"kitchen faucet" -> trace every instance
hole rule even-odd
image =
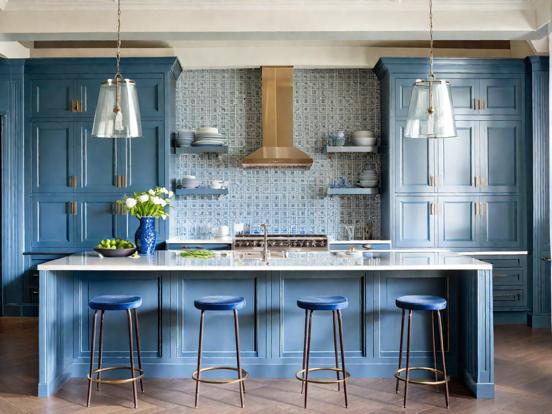
[[[263,260],[267,265],[268,263],[268,254],[269,256],[268,249],[268,225],[266,224],[260,224],[259,226],[263,229],[264,233],[263,252]]]

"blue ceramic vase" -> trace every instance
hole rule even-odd
[[[154,253],[156,246],[157,236],[155,228],[155,217],[141,217],[140,220],[140,224],[135,234],[135,243],[137,248],[138,254],[143,255],[151,255]]]

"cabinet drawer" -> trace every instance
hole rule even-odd
[[[516,308],[526,308],[526,303],[525,294],[523,288],[517,289],[494,289],[493,296],[493,300],[494,310],[500,311],[503,310],[516,310]]]
[[[510,268],[512,269],[504,268],[497,268],[493,270],[493,282],[495,287],[506,286],[517,286],[522,287],[525,281],[524,270],[520,268]]]
[[[520,267],[524,266],[524,261],[521,257],[514,258],[510,257],[506,258],[483,258],[475,257],[481,260],[492,264],[494,268],[511,268]]]

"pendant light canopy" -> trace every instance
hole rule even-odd
[[[100,138],[134,138],[142,136],[141,120],[137,89],[135,82],[129,79],[124,79],[120,72],[120,56],[121,40],[120,36],[121,20],[121,15],[120,0],[118,0],[117,31],[117,42],[116,73],[113,79],[108,79],[101,84],[94,120],[92,132],[92,136]]]
[[[430,66],[429,76],[427,80],[418,79],[415,83],[411,97],[407,121],[404,136],[408,138],[447,138],[456,137],[456,131],[451,91],[449,82],[445,80],[437,80],[433,71],[433,25],[432,0],[429,0],[430,38],[430,50],[429,54]]]

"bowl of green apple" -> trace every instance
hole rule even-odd
[[[127,257],[133,255],[136,251],[136,246],[131,242],[127,240],[119,239],[102,239],[99,243],[94,250],[100,254],[105,257]]]

